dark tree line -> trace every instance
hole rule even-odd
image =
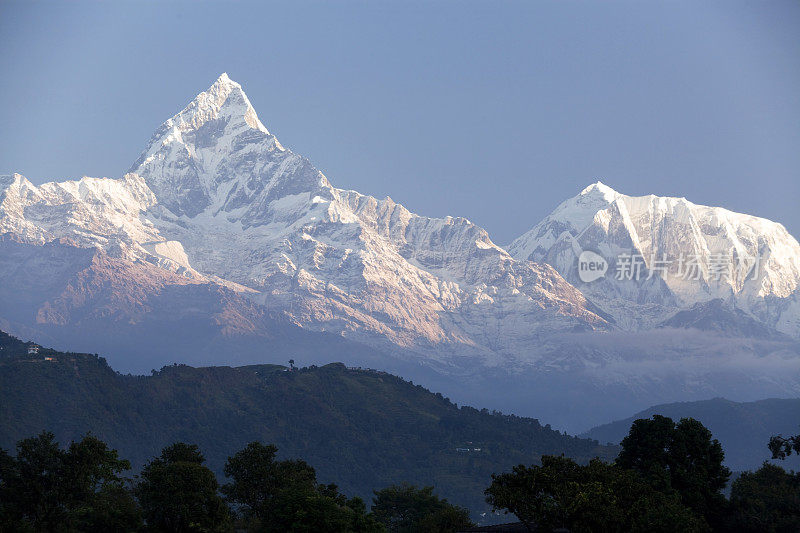
[[[0,361],[0,437],[0,447],[13,448],[16,442],[46,428],[62,439],[81,439],[75,428],[89,428],[128,460],[137,472],[166,445],[181,440],[199,445],[209,467],[225,482],[221,475],[227,458],[253,440],[278,446],[281,456],[302,458],[316,467],[319,479],[334,480],[347,495],[370,495],[372,490],[401,480],[422,485],[436,482],[436,490],[458,504],[481,511],[488,509],[482,495],[492,473],[545,454],[564,453],[585,462],[598,454],[610,459],[617,451],[594,441],[560,434],[535,420],[454,405],[443,397],[393,375],[347,369],[344,365],[334,364],[285,372],[278,366],[192,368],[180,365],[164,367],[154,376],[124,376],[99,363],[95,356],[70,357],[63,353],[57,362],[45,364]],[[477,453],[460,453],[455,450],[469,442],[482,449]]]
[[[399,532],[430,531],[450,532],[471,526],[468,510],[453,505],[435,495],[432,487],[419,488],[409,485],[392,486],[376,491],[371,511],[359,497],[348,498],[333,484],[318,484],[314,468],[301,460],[276,460],[276,446],[252,442],[228,459],[224,469],[229,482],[220,486],[214,473],[204,465],[205,459],[198,446],[179,442],[167,447],[147,464],[135,479],[122,477],[131,465],[97,437],[87,436],[62,450],[51,432],[17,442],[15,457],[0,449],[0,532],[88,532],[103,531],[126,532],[150,531],[179,533],[247,531],[258,532]]]
[[[800,531],[800,475],[766,462],[757,472],[744,472],[732,483],[730,500],[721,494],[732,473],[723,465],[724,455],[721,445],[700,422],[686,417],[677,423],[666,417],[657,415],[650,419],[642,419],[634,422],[627,437],[622,442],[622,449],[614,464],[592,459],[588,465],[580,465],[566,457],[542,456],[541,465],[515,467],[511,472],[492,476],[492,484],[486,491],[487,500],[495,509],[515,514],[530,531],[675,532],[795,532]],[[780,451],[797,444],[797,436],[769,443],[775,459],[785,457]]]
[[[52,433],[43,433],[38,436],[22,440],[17,444],[15,457],[0,449],[0,528],[4,531],[79,531],[127,530],[137,528],[141,522],[141,510],[132,495],[130,482],[120,475],[131,467],[129,462],[118,458],[117,453],[96,437],[86,436],[79,442],[72,442],[66,450],[61,450]]]
[[[471,527],[468,510],[451,504],[434,493],[433,488],[397,484],[375,492],[370,510],[362,499],[343,495],[335,484],[318,484],[315,469],[302,460],[278,460],[276,446],[253,442],[226,460],[224,471],[228,482],[221,486],[196,445],[178,442],[161,450],[133,479],[124,476],[131,464],[91,434],[63,449],[49,432],[17,442],[15,456],[0,449],[0,532],[74,532],[93,531],[223,532],[238,531],[267,532],[452,532]],[[595,459],[583,465],[563,456],[543,456],[540,465],[514,467],[511,472],[493,475],[485,496],[495,510],[513,514],[531,531],[673,532],[800,532],[800,475],[766,463],[757,471],[743,473],[733,482],[729,500],[722,493],[732,473],[723,465],[724,453],[719,443],[702,424],[692,419],[673,420],[657,415],[651,419],[634,421],[615,463]],[[776,438],[769,445],[777,459],[796,451],[798,437]]]

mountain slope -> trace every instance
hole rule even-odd
[[[742,336],[753,339],[780,339],[782,334],[757,320],[749,314],[726,303],[719,299],[715,299],[698,303],[690,308],[676,312],[673,316],[659,324],[658,327],[693,329],[722,333],[734,336]]]
[[[97,246],[110,256],[136,263],[150,263],[192,280],[222,284],[306,328],[340,334],[387,349],[422,353],[440,367],[492,366],[529,357],[529,347],[546,333],[574,329],[607,329],[609,325],[592,304],[550,266],[515,260],[492,242],[485,230],[460,217],[439,219],[417,216],[388,198],[382,200],[336,188],[309,161],[283,147],[261,122],[240,86],[225,75],[157,130],[145,150],[123,179],[84,179],[35,187],[18,174],[0,181],[0,231],[34,244],[67,237],[80,246]]]
[[[435,485],[441,495],[468,507],[476,514],[488,510],[482,491],[490,482],[490,475],[520,463],[533,463],[544,453],[563,453],[585,461],[598,454],[609,459],[616,451],[586,439],[577,439],[542,426],[536,420],[489,413],[466,407],[459,408],[441,396],[384,372],[348,369],[339,363],[291,371],[271,364],[236,368],[168,366],[150,376],[126,376],[114,372],[103,360],[91,355],[44,352],[28,356],[26,346],[0,333],[0,447],[10,448],[16,441],[47,428],[63,442],[89,431],[106,441],[138,468],[167,444],[180,440],[199,444],[213,469],[219,473],[227,457],[254,439],[278,445],[282,457],[301,457],[316,467],[321,481],[340,483],[343,491],[370,498],[372,490],[403,481]]]
[[[115,366],[130,372],[145,373],[166,363],[219,364],[282,363],[292,357],[307,364],[343,360],[349,364],[390,369],[418,378],[420,370],[375,349],[333,334],[309,331],[253,302],[240,292],[206,279],[186,277],[147,262],[131,262],[96,248],[81,248],[64,239],[39,245],[23,242],[8,236],[0,236],[0,326],[25,338],[34,338],[62,349],[102,351],[109,354]]]
[[[618,324],[630,329],[651,327],[679,309],[714,299],[729,301],[768,326],[795,337],[800,336],[800,244],[779,223],[722,209],[694,204],[685,199],[652,196],[634,197],[624,195],[599,182],[560,205],[546,218],[512,243],[508,249],[514,257],[549,263],[592,300],[615,317]],[[600,279],[585,283],[580,280],[577,257],[586,250],[598,253],[609,263],[608,272]],[[632,275],[633,267],[641,270],[640,276]]]
[[[597,183],[568,201],[507,252],[492,241],[486,231],[463,218],[420,217],[392,201],[337,188],[306,159],[285,148],[263,124],[240,86],[224,75],[157,130],[128,173],[120,179],[90,178],[35,186],[20,175],[0,177],[0,327],[63,349],[103,351],[116,368],[139,373],[172,361],[203,365],[283,362],[293,355],[307,363],[339,361],[397,372],[460,400],[538,416],[542,412],[561,428],[583,428],[659,402],[723,396],[743,400],[800,394],[800,342],[776,331],[793,334],[797,305],[797,243],[779,225],[760,219],[691,204],[682,199],[630,198]],[[703,260],[728,249],[743,257],[758,250],[762,264],[757,277],[716,283],[702,268],[698,280],[676,283],[670,276],[617,282],[611,275],[586,284],[575,274],[575,252],[583,248],[607,253],[698,252]],[[718,311],[705,304],[713,300],[724,302]]]
[[[675,403],[653,406],[628,418],[593,428],[581,435],[605,443],[618,443],[626,436],[633,421],[642,418],[649,418],[657,413],[677,420],[684,417],[692,417],[703,423],[721,443],[726,455],[726,464],[734,470],[757,469],[762,462],[771,458],[771,454],[767,447],[770,437],[778,434],[793,435],[800,431],[800,399],[770,399],[751,402],[734,402],[721,398],[715,398],[710,400]],[[800,464],[800,459],[794,457],[787,461],[780,462],[784,467],[797,469]]]
[[[298,324],[316,329],[334,330],[364,340],[385,339],[396,345],[432,353],[457,350],[459,355],[478,354],[490,364],[498,364],[497,351],[510,358],[544,328],[604,327],[604,320],[590,310],[584,297],[548,267],[516,262],[490,240],[485,231],[462,218],[433,219],[417,216],[387,198],[382,200],[335,188],[308,161],[283,147],[262,125],[239,85],[222,75],[212,87],[160,128],[131,171],[142,176],[160,198],[178,190],[195,191],[203,200],[194,202],[194,193],[182,196],[182,204],[163,203],[184,216],[174,217],[154,209],[156,223],[167,237],[183,243],[197,268],[258,291],[257,301],[288,312]],[[521,325],[498,319],[499,310],[511,310],[524,317]]]

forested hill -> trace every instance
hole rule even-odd
[[[695,418],[704,424],[722,444],[726,456],[725,463],[734,470],[758,469],[765,460],[770,459],[771,453],[767,446],[770,437],[777,434],[790,435],[796,434],[800,428],[800,399],[769,399],[751,402],[734,402],[720,397],[710,400],[665,404],[651,407],[628,418],[593,428],[582,435],[606,443],[618,443],[626,436],[633,421],[642,418],[650,418],[656,413],[678,420],[685,417]],[[781,464],[788,468],[800,468],[800,459],[793,455]]]
[[[401,481],[434,486],[439,494],[478,513],[488,510],[483,494],[492,474],[509,470],[513,465],[536,463],[542,454],[565,454],[583,461],[595,456],[610,458],[616,448],[598,446],[596,442],[559,433],[533,419],[502,415],[454,405],[446,398],[392,375],[376,371],[349,369],[340,364],[291,370],[280,366],[210,367],[167,366],[149,376],[122,375],[111,369],[101,357],[85,354],[67,354],[41,349],[38,354],[28,354],[29,345],[4,335],[0,341],[0,447],[10,449],[17,440],[50,429],[62,443],[90,432],[109,443],[138,468],[167,445],[178,440],[198,444],[209,460],[209,466],[220,474],[226,458],[253,440],[277,444],[281,457],[305,459],[316,468],[321,482],[337,482],[345,492],[371,498],[371,491]]]

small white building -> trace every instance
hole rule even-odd
[[[37,345],[32,345],[28,347],[28,354],[38,354],[39,352],[40,347]]]

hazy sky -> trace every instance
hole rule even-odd
[[[798,238],[800,231],[800,2],[572,2],[257,2],[86,2],[42,3],[0,1],[0,173],[21,172],[35,182],[81,176],[120,176],[129,168],[157,126],[179,110],[224,71],[243,85],[262,121],[288,147],[310,158],[335,185],[382,197],[388,195],[421,215],[463,215],[488,229],[496,242],[504,244],[531,227],[562,201],[598,178],[623,193],[673,195],[781,221]]]

